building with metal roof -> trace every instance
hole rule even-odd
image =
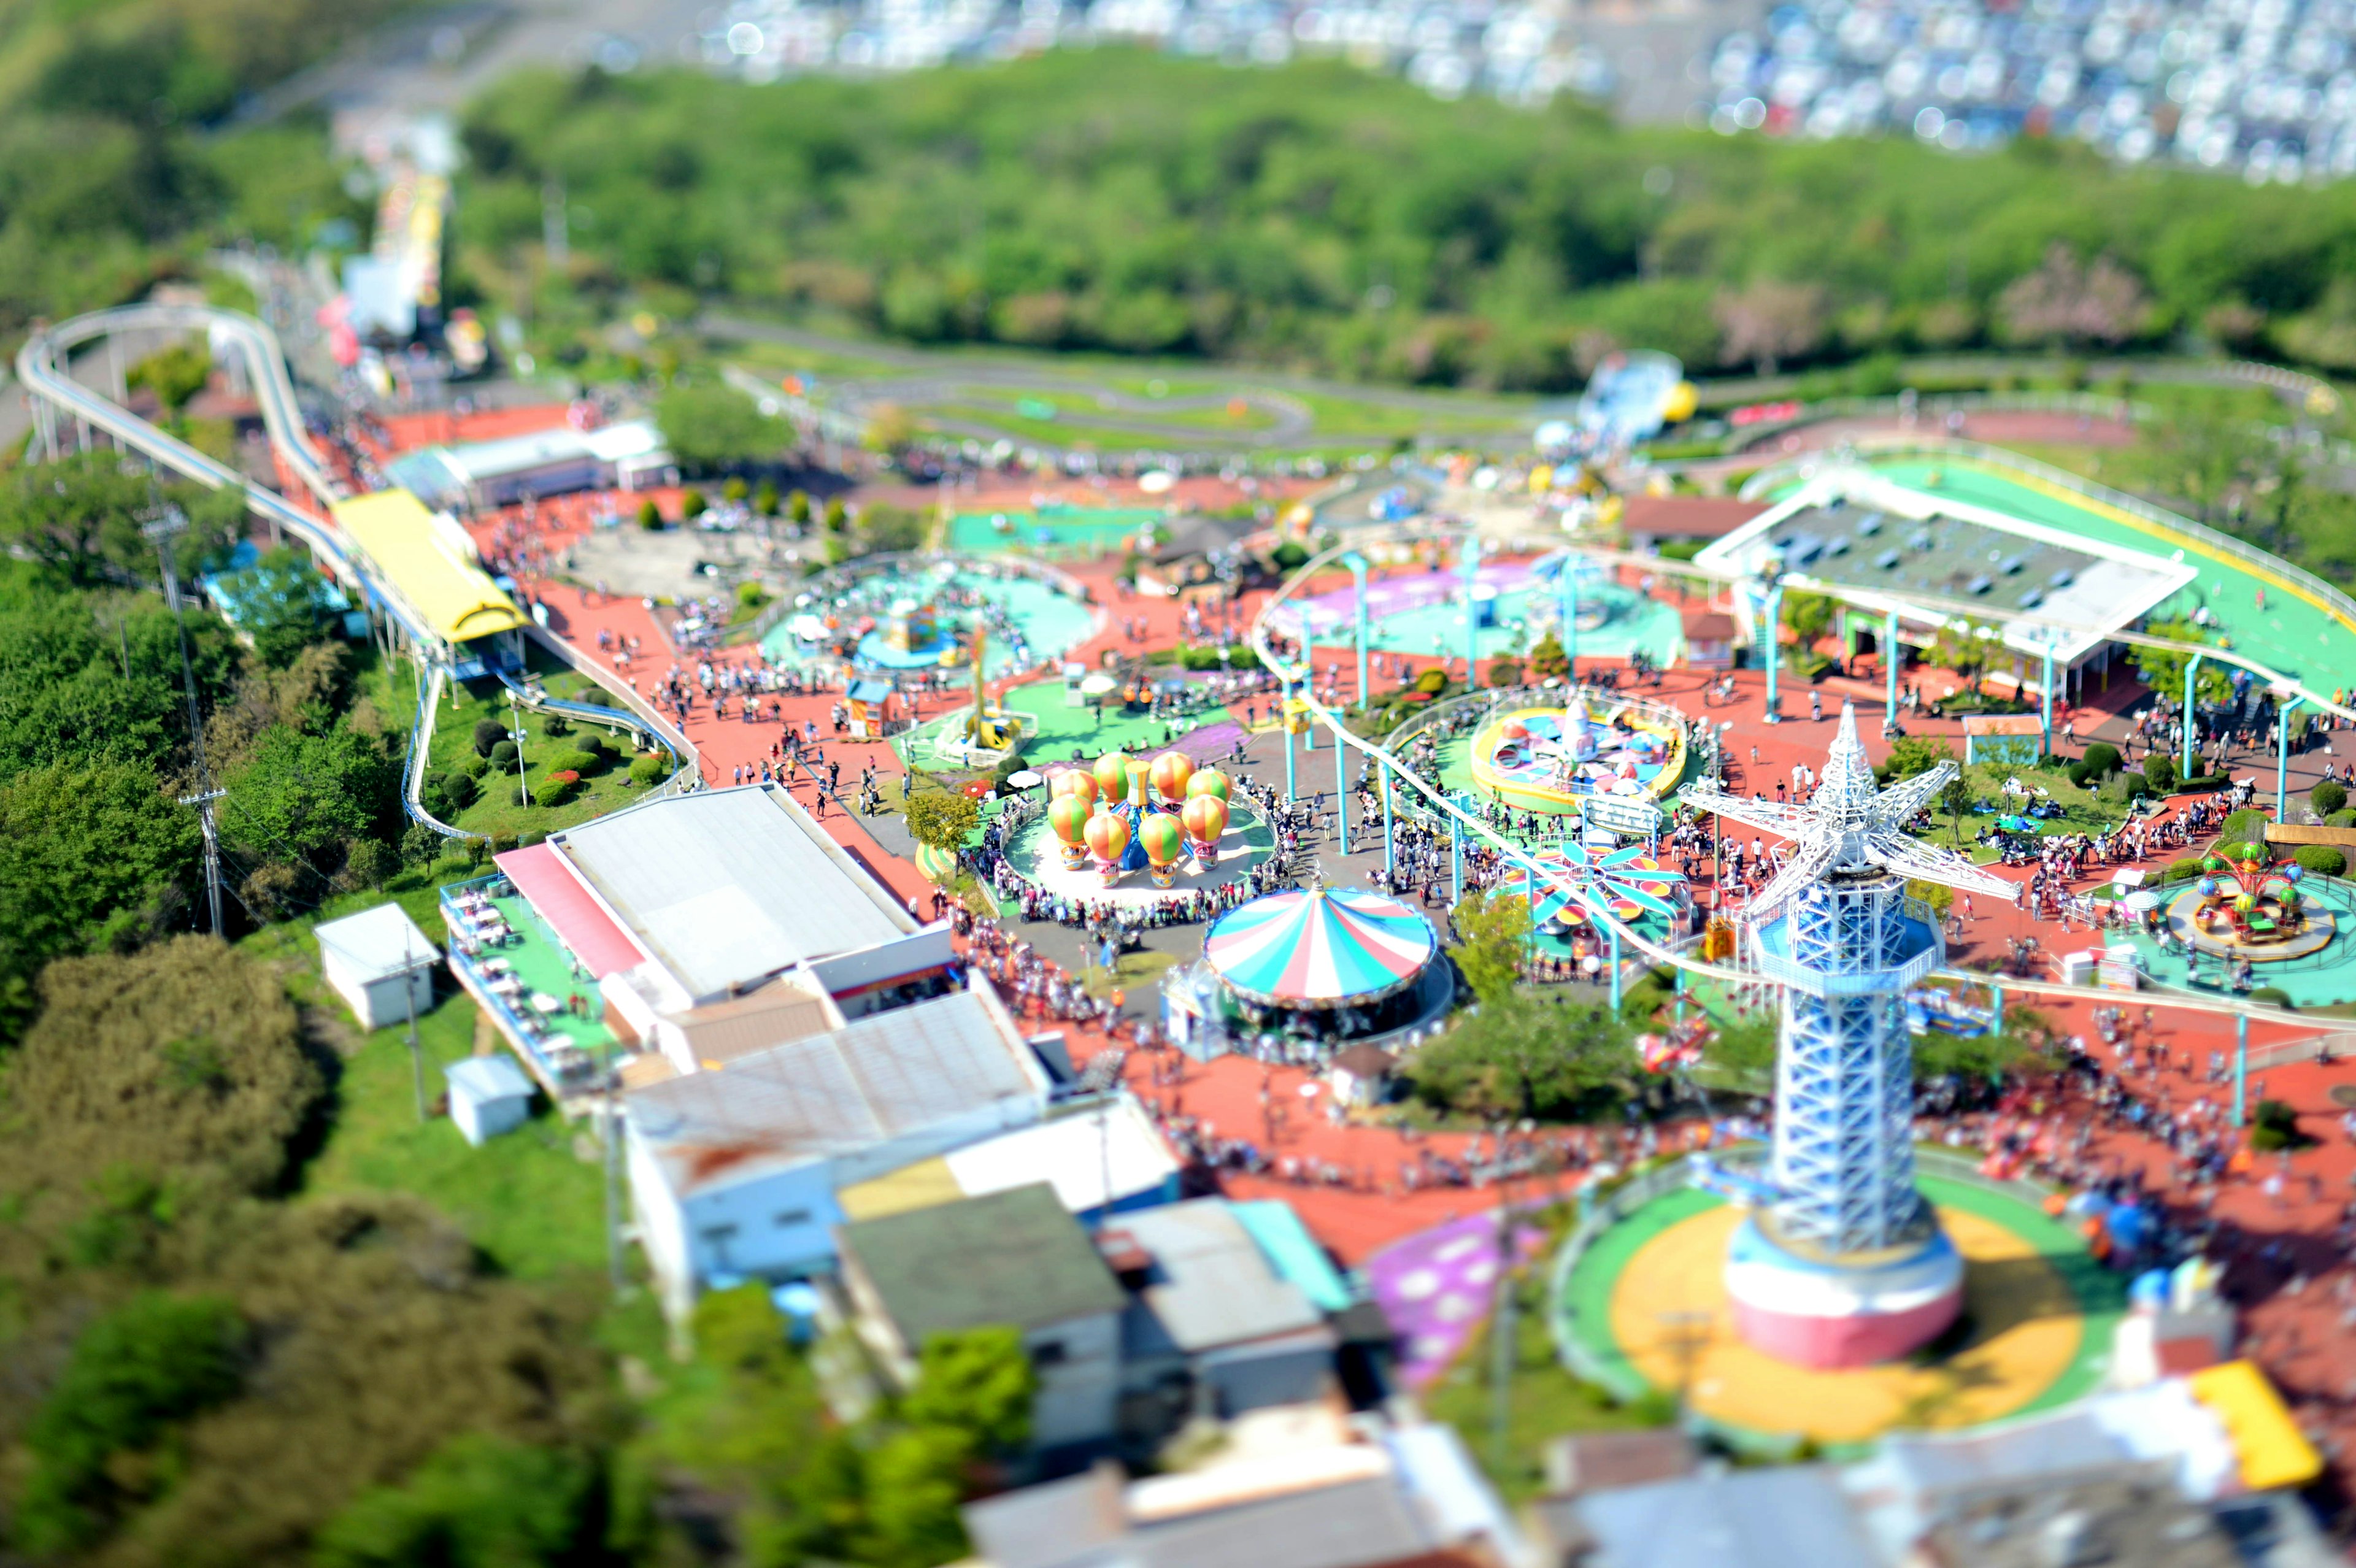
[[[853,1327],[894,1382],[904,1390],[913,1386],[924,1344],[933,1334],[1001,1326],[1020,1331],[1037,1380],[1032,1421],[1034,1445],[1048,1454],[1102,1446],[1112,1438],[1121,1348],[1119,1318],[1129,1298],[1085,1232],[1048,1185],[1039,1184],[842,1226],[840,1234],[842,1279],[851,1305]]]
[[[472,542],[454,520],[432,511],[407,490],[392,489],[336,503],[330,511],[337,527],[378,570],[379,580],[402,602],[409,622],[425,627],[453,654],[463,645],[521,628],[526,623],[519,609],[477,564]]]
[[[834,1261],[832,1228],[845,1220],[838,1190],[1040,1118],[1052,1088],[1044,1071],[985,980],[973,988],[861,1019],[701,1071],[630,1088],[626,1096],[629,1161],[640,1237],[669,1307],[683,1314],[699,1289],[747,1278],[783,1280],[827,1270]]]
[[[893,944],[922,929],[897,897],[846,854],[777,784],[689,793],[648,802],[550,837],[550,841],[641,950],[697,1005],[727,997],[789,970],[825,967],[827,961]],[[837,992],[859,965],[838,965],[827,988]]]
[[[452,509],[497,507],[525,499],[619,485],[625,489],[669,477],[675,464],[652,422],[634,420],[585,432],[564,425],[488,441],[427,447],[398,457],[386,466],[389,477],[434,506]]]
[[[1773,561],[1804,583],[1835,587],[1864,614],[1878,618],[1894,611],[1919,641],[1961,617],[1997,626],[2007,649],[2025,662],[2043,658],[2049,636],[2056,666],[2072,672],[2090,663],[2106,666],[2113,635],[2159,612],[2199,578],[2194,567],[2174,560],[1898,484],[1859,465],[1826,467],[1760,516],[1698,552],[1696,561],[1762,575]]]

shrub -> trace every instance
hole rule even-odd
[[[2156,752],[2146,759],[2142,767],[2142,773],[2147,784],[2149,793],[2161,795],[2172,793],[2179,781],[2175,761],[2164,753]]]
[[[1500,658],[1493,661],[1486,681],[1493,688],[1510,688],[1520,683],[1523,672],[1520,663],[1507,658]]]
[[[2287,993],[2279,987],[2259,987],[2248,993],[2248,999],[2253,1002],[2289,1008],[2293,1007],[2292,999]]]
[[[2235,862],[2250,860],[2265,861],[2267,858],[2264,844],[2254,841],[2244,840],[2237,842],[2222,844],[2217,847],[2216,852]]]
[[[680,507],[681,520],[692,520],[703,515],[709,508],[709,502],[699,489],[691,488],[683,492]]]
[[[2113,782],[2118,791],[2124,798],[2132,799],[2138,795],[2148,795],[2162,792],[2155,791],[2147,775],[2139,772],[2126,772],[2118,774]]]
[[[773,481],[764,480],[754,493],[754,507],[763,517],[774,517],[778,513],[780,498],[778,489]]]
[[[534,788],[534,804],[544,807],[554,807],[568,804],[580,794],[579,775],[568,770],[549,773]]]
[[[2262,840],[2270,820],[2265,812],[2253,808],[2244,808],[2229,815],[2221,829],[2221,838],[2232,841]]]
[[[2356,827],[2356,809],[2342,809],[2332,814],[2326,819],[2327,825],[2338,827]]]
[[[2164,876],[2165,880],[2171,883],[2190,880],[2199,877],[2202,871],[2200,859],[2188,857],[2177,859],[2167,867]]]
[[[2347,805],[2348,791],[2343,784],[2335,780],[2323,780],[2315,784],[2309,792],[2310,805],[2319,817],[2329,817],[2343,809]]]
[[[731,477],[724,482],[722,490],[723,500],[731,503],[744,503],[750,494],[746,481],[740,477]]]
[[[512,741],[501,740],[492,747],[487,759],[494,767],[504,770],[514,766],[518,756],[518,748]]]
[[[1413,689],[1435,696],[1446,690],[1450,684],[1450,677],[1444,671],[1436,667],[1425,668],[1417,675],[1413,683]]]
[[[2304,845],[2296,849],[2294,859],[2307,872],[2338,878],[2347,870],[2346,856],[2339,847],[2327,845]]]
[[[628,772],[632,783],[642,785],[653,785],[660,783],[668,776],[669,769],[666,761],[659,756],[642,756],[633,762]]]
[[[491,765],[487,755],[479,755],[468,752],[454,763],[450,771],[466,774],[469,779],[479,780],[489,771]]]
[[[541,717],[541,733],[550,738],[561,738],[570,733],[572,729],[570,721],[561,713],[550,712]]]
[[[2294,1147],[2301,1141],[2295,1110],[2288,1103],[2275,1099],[2259,1101],[2254,1110],[2249,1141],[2251,1148],[2257,1152],[2276,1152]]]
[[[477,755],[487,757],[495,747],[506,740],[506,728],[497,720],[486,719],[477,721],[472,730],[473,747]]]
[[[748,609],[757,609],[766,602],[767,594],[764,586],[758,580],[747,580],[738,584],[735,591],[735,597],[739,605]]]
[[[548,760],[547,769],[552,775],[560,773],[570,773],[577,778],[594,776],[602,767],[601,759],[590,752],[584,750],[561,753]]]
[[[1297,541],[1288,540],[1275,547],[1270,555],[1271,564],[1278,570],[1288,573],[1299,570],[1310,558],[1310,552]]]
[[[2091,773],[2106,774],[2119,770],[2123,763],[2117,748],[2108,743],[2097,741],[2087,746],[2079,761]]]
[[[655,500],[651,496],[641,501],[637,517],[637,525],[646,531],[660,531],[665,526],[664,518]]]
[[[477,784],[474,778],[463,773],[453,771],[441,775],[439,782],[444,798],[453,811],[462,811],[474,803],[478,794]]]

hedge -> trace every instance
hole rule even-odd
[[[2220,832],[2221,841],[2230,843],[2248,841],[2263,841],[2270,819],[2264,811],[2247,808],[2232,813],[2226,819]]]
[[[2344,874],[2347,869],[2347,860],[2344,852],[2337,847],[2329,845],[2303,845],[2296,848],[2294,860],[2306,870],[2315,874],[2335,877]]]
[[[2346,806],[2348,799],[2347,787],[2335,780],[2323,780],[2315,784],[2309,792],[2309,803],[2319,816],[2328,818]]]
[[[2169,883],[2196,880],[2201,873],[2201,863],[2198,858],[2183,858],[2171,862],[2164,871],[2164,880]]]
[[[2179,781],[2175,761],[2166,754],[2156,752],[2147,758],[2142,765],[2142,773],[2147,782],[2148,792],[2155,795],[2163,795],[2172,793]]]
[[[666,760],[659,756],[642,756],[634,761],[628,773],[633,782],[639,784],[649,785],[660,783],[667,777],[669,770]]]

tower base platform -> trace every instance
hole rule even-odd
[[[1824,1370],[1858,1368],[1897,1360],[1935,1339],[1956,1321],[1964,1304],[1964,1258],[1943,1231],[1935,1230],[1920,1246],[1858,1260],[1808,1259],[1780,1244],[1751,1217],[1737,1228],[1727,1258],[1724,1281],[1737,1329],[1744,1341],[1772,1358],[1799,1366]]]

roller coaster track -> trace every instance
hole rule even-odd
[[[1310,559],[1263,603],[1250,628],[1250,645],[1312,718],[1327,726],[1339,744],[1356,751],[1398,789],[1408,789],[1434,817],[1452,823],[1466,837],[1490,846],[1505,861],[1555,887],[1551,873],[1537,864],[1537,854],[1497,832],[1487,822],[1413,773],[1386,744],[1353,733],[1341,712],[1314,696],[1310,640],[1302,638],[1300,657],[1279,654],[1271,636],[1273,614],[1322,572],[1344,571],[1343,558],[1377,539],[1401,541],[1440,539],[1460,543],[1473,535],[1467,528],[1419,523],[1382,529],[1355,529],[1355,537]],[[1647,935],[1612,913],[1607,901],[1583,888],[1563,888],[1592,926],[1654,963],[1731,987],[1771,984],[1760,972],[1742,965],[1714,963]],[[2190,1011],[2235,1017],[2316,1030],[2330,1025],[2286,1009],[2172,991],[2147,994],[2147,1000]],[[2117,995],[2053,981],[2010,977],[1950,968],[1935,972],[1933,977],[1977,986],[1999,986],[2008,993],[2083,999]],[[1734,572],[1588,548],[1573,545],[1575,552],[1642,564],[1646,570],[1733,578]],[[2122,639],[2147,645],[2203,652],[2275,677],[2227,651],[2137,635]],[[1843,590],[1788,577],[1785,581],[1848,601]],[[1545,541],[1546,548],[1563,548],[1559,539]]]
[[[440,637],[416,620],[404,599],[332,522],[245,476],[73,379],[67,369],[73,349],[117,333],[203,331],[217,344],[224,340],[242,354],[273,451],[323,513],[349,496],[309,436],[280,342],[267,325],[241,313],[208,306],[150,304],[99,310],[33,332],[16,357],[16,377],[31,399],[38,453],[51,459],[66,452],[61,421],[71,421],[75,445],[87,448],[94,430],[162,467],[213,490],[234,491],[277,533],[299,539],[332,574],[397,624],[426,669],[403,783],[407,816],[447,837],[477,837],[436,819],[420,799],[434,709],[452,676],[449,649]],[[701,783],[698,749],[610,674],[557,645],[557,652],[625,706],[628,726],[656,737],[679,763],[671,787],[693,788]]]

